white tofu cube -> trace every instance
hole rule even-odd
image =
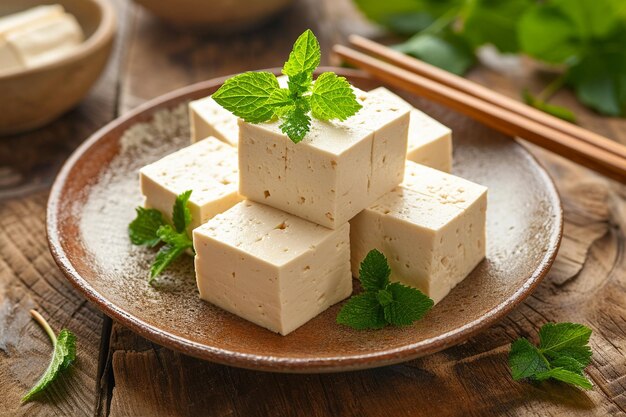
[[[193,231],[197,283],[201,298],[243,318],[285,336],[334,304],[349,296],[352,291],[352,277],[350,269],[349,238],[349,224],[345,223],[334,231],[262,204],[245,200]]]
[[[407,159],[445,172],[451,172],[452,164],[452,144],[451,129],[442,124],[419,110],[415,109],[411,105],[395,94],[383,87],[380,87],[370,91],[370,94],[375,94],[383,96],[388,100],[394,100],[411,108],[410,121],[408,136]]]
[[[238,118],[218,104],[210,95],[202,99],[196,100],[189,103],[189,112],[191,131],[191,142],[193,143],[203,139],[209,136],[213,136],[224,142],[236,147],[238,144],[239,135]],[[280,86],[286,89],[287,85],[288,77],[280,75],[277,79]]]
[[[357,98],[364,107],[355,115],[344,122],[324,122],[313,118],[310,131],[300,143],[294,144],[279,128],[280,122],[253,124],[240,121],[239,156],[240,178],[240,194],[252,200],[266,204],[330,228],[341,227],[346,222],[402,181],[406,152],[409,117],[409,109],[357,90]]]
[[[351,221],[351,254],[353,275],[358,276],[359,264],[370,250],[377,249],[387,256],[392,272],[391,279],[419,289],[437,303],[471,272],[486,255],[486,224],[487,188],[463,179],[408,161],[404,183],[381,198]]]
[[[238,202],[242,200],[238,193],[238,165],[237,150],[213,137],[209,137],[190,146],[186,147],[142,168],[140,174],[141,191],[145,198],[145,207],[159,210],[170,222],[173,205],[177,196],[187,190],[192,190],[189,205],[192,217],[190,230],[207,221],[217,214],[229,209]]]

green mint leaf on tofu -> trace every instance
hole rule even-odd
[[[307,29],[304,33],[299,36],[294,45],[288,59],[283,68],[282,73],[290,77],[298,76],[299,74],[304,73],[312,74],[315,69],[319,66],[321,58],[321,54],[319,42],[311,30]]]
[[[346,79],[331,72],[325,72],[318,77],[313,86],[311,97],[311,107],[313,116],[317,119],[324,120],[338,119],[343,121],[357,113],[362,107],[358,102],[352,88]]]
[[[361,263],[359,273],[361,282],[364,292],[349,299],[340,311],[337,317],[337,323],[351,327],[358,330],[371,329],[379,329],[388,325],[404,326],[409,325],[423,317],[434,305],[433,300],[428,297],[418,290],[398,283],[390,283],[389,279],[391,272],[386,257],[380,252],[374,249],[368,253]]]
[[[284,116],[280,125],[281,131],[287,135],[294,143],[298,143],[303,139],[310,129],[311,119],[309,116],[301,106],[293,106]]]
[[[128,231],[131,242],[136,245],[145,245],[151,247],[156,246],[160,241],[157,232],[160,227],[165,224],[162,214],[158,210],[152,209],[148,209],[141,207],[136,208],[137,217],[129,224]]]
[[[392,301],[384,306],[384,313],[386,321],[392,325],[401,326],[407,326],[420,319],[432,308],[434,304],[433,300],[428,297],[420,291],[397,282],[389,284],[387,290],[392,296]]]
[[[267,105],[268,100],[274,91],[280,88],[275,75],[267,72],[247,72],[235,76],[227,80],[212,96],[215,101],[223,107],[242,119],[247,122],[254,123],[259,123],[268,121],[272,119],[274,114],[272,107]]]
[[[584,368],[590,363],[592,351],[588,345],[591,333],[591,329],[583,325],[574,323],[548,323],[541,328],[539,332],[540,343],[538,347],[530,343],[527,339],[521,338],[513,342],[509,356],[509,363],[513,379],[529,379],[539,381],[554,379],[585,389],[592,389],[592,383],[585,377]]]
[[[385,289],[389,283],[389,279],[391,272],[386,257],[378,250],[374,249],[369,252],[363,260],[360,265],[359,275],[362,287],[367,291],[375,291]]]
[[[267,101],[267,105],[273,107],[275,116],[280,114],[280,109],[284,109],[286,107],[290,107],[294,105],[294,101],[290,94],[290,92],[288,89],[280,88],[273,91]]]
[[[379,329],[385,327],[387,323],[384,316],[384,311],[377,298],[377,294],[373,292],[365,292],[365,293],[354,296],[342,307],[337,317],[337,323],[351,327],[358,330],[373,329]]]
[[[51,361],[44,373],[37,382],[21,400],[23,403],[31,400],[46,389],[59,376],[61,372],[69,368],[75,360],[76,356],[76,338],[74,334],[66,329],[62,329],[57,337],[47,322],[40,314],[31,309],[31,313],[35,319],[45,330],[53,345],[53,355]]]
[[[188,202],[190,197],[192,193],[192,190],[188,190],[177,196],[173,208],[172,217],[173,223],[177,232],[184,232],[187,228],[191,222],[191,215],[190,211],[188,207]]]
[[[312,73],[301,73],[294,76],[290,76],[288,80],[288,89],[292,96],[292,97],[297,98],[308,92],[311,86],[312,82]]]

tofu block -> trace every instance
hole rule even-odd
[[[334,231],[268,206],[250,201],[244,200],[193,231],[196,275],[200,298],[267,329],[285,336],[334,304],[350,296],[352,289],[352,277],[350,269],[349,224],[345,223]]]
[[[451,129],[440,123],[426,114],[415,108],[395,94],[383,87],[380,87],[370,91],[370,94],[375,94],[383,96],[388,100],[394,100],[411,108],[410,121],[408,136],[407,159],[445,172],[451,172],[452,164],[452,144]]]
[[[19,58],[22,63],[25,67],[31,67],[48,63],[57,60],[66,55],[76,48],[83,40],[83,36],[82,29],[76,20],[75,17],[69,14],[63,14],[34,25],[29,25],[25,27],[11,31],[5,35],[6,44]]]
[[[191,142],[193,143],[203,139],[209,136],[213,136],[233,146],[238,146],[239,135],[238,118],[218,104],[210,95],[202,99],[196,100],[189,103],[189,112],[191,131]],[[285,89],[287,86],[288,77],[284,76],[277,77],[279,85]]]
[[[391,279],[419,289],[437,303],[443,298],[476,267],[486,254],[486,224],[487,188],[463,179],[407,160],[407,165],[404,182],[354,218],[351,222],[351,254],[353,275],[358,276],[359,264],[370,250],[377,249],[387,256],[392,272]]]
[[[240,194],[252,200],[266,204],[332,229],[340,227],[346,222],[402,181],[405,161],[409,120],[409,109],[356,89],[357,98],[364,107],[355,115],[344,122],[312,120],[310,131],[300,143],[294,144],[279,128],[280,122],[253,124],[239,121],[240,136],[239,141]]]
[[[173,205],[177,196],[187,190],[193,190],[189,202],[192,218],[190,230],[209,220],[217,214],[227,210],[243,199],[238,195],[238,177],[237,150],[213,137],[209,137],[190,146],[186,147],[142,168],[140,172],[141,191],[145,198],[145,207],[159,210],[170,222]]]

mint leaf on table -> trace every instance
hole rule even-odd
[[[346,79],[331,72],[325,72],[318,77],[313,86],[310,100],[313,117],[322,120],[327,120],[338,119],[343,121],[357,113],[362,107],[357,101],[353,90]]]
[[[75,360],[76,356],[76,338],[74,334],[66,329],[62,329],[57,337],[48,323],[40,314],[31,309],[31,314],[35,319],[45,330],[53,345],[53,356],[47,368],[39,380],[28,392],[21,400],[23,403],[31,400],[46,389],[59,375],[63,371],[69,368]]]
[[[541,328],[539,333],[540,341],[539,346],[534,346],[526,338],[521,338],[512,343],[509,360],[513,380],[527,379],[540,381],[552,378],[586,389],[592,388],[592,384],[584,374],[584,368],[590,363],[592,351],[588,345],[591,333],[591,329],[583,325],[574,323],[548,323]]]
[[[371,329],[379,329],[389,325],[404,326],[409,325],[423,317],[433,307],[434,301],[418,290],[399,283],[389,283],[389,277],[391,272],[386,258],[382,253],[374,249],[367,254],[360,266],[360,278],[364,292],[349,299],[340,311],[336,319],[337,323],[351,327],[358,330]]]
[[[193,242],[187,231],[192,219],[188,204],[192,191],[188,190],[177,196],[172,211],[172,222],[174,226],[165,223],[161,213],[156,210],[137,207],[137,217],[129,224],[129,236],[133,244],[154,247],[160,244],[164,244],[159,250],[150,269],[149,284],[153,283],[155,278],[177,258],[186,251],[193,248]]]
[[[267,106],[267,102],[274,91],[280,88],[277,79],[275,75],[267,72],[248,72],[234,76],[226,80],[222,86],[211,96],[217,103],[235,115],[250,123],[259,123],[271,120],[274,114],[272,106]]]
[[[160,241],[157,232],[160,227],[165,224],[162,214],[158,210],[152,209],[148,209],[141,207],[137,207],[136,210],[137,216],[129,225],[128,229],[131,242],[136,245],[145,245],[151,247],[156,246]]]
[[[461,75],[465,73],[475,62],[475,58],[474,53],[470,45],[461,37],[451,32],[441,34],[421,33],[412,37],[405,42],[394,46],[394,49],[456,74]]]
[[[321,55],[319,42],[311,30],[306,30],[296,41],[290,54],[281,72],[288,76],[288,88],[280,88],[275,76],[269,73],[243,73],[228,80],[212,96],[220,105],[245,121],[252,123],[259,123],[278,118],[280,121],[279,128],[295,143],[302,141],[311,128],[311,111],[313,117],[323,120],[339,119],[344,120],[354,114],[361,108],[350,85],[343,77],[339,77],[333,73],[324,73],[313,83],[313,73],[320,63]]]

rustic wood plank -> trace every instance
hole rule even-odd
[[[97,391],[97,377],[101,347],[102,314],[73,289],[56,266],[48,250],[45,232],[45,211],[48,188],[62,163],[73,149],[89,135],[117,115],[117,89],[123,45],[126,3],[121,0],[114,0],[119,16],[120,37],[107,69],[92,91],[79,106],[52,124],[37,131],[0,139],[0,386],[4,389],[0,399],[0,416],[94,416]],[[78,360],[70,372],[66,373],[37,401],[20,406],[20,399],[37,380],[46,367],[51,355],[51,345],[45,333],[30,317],[29,311],[32,307],[40,311],[57,331],[64,327],[71,329],[78,337]]]
[[[193,359],[156,345],[115,324],[112,328],[107,379],[112,385],[110,404],[100,415],[121,416],[145,415],[164,416],[214,415],[219,416],[346,416],[413,415],[464,416],[501,415],[511,416],[560,415],[583,416],[625,415],[626,401],[623,376],[626,372],[623,357],[626,347],[626,264],[624,253],[626,222],[626,189],[539,149],[533,150],[555,178],[563,199],[566,221],[563,245],[553,269],[534,295],[499,324],[461,345],[431,356],[400,365],[360,372],[323,375],[281,375],[230,368]],[[295,8],[262,30],[229,38],[216,38],[180,33],[163,26],[144,12],[138,12],[120,105],[125,110],[146,100],[189,83],[244,70],[280,65],[295,36],[308,26],[321,36],[322,48],[341,41],[351,32],[370,36],[379,32],[358,15],[349,1],[326,0],[318,2],[301,0]],[[507,357],[510,342],[520,336],[536,338],[537,329],[547,321],[580,321],[595,328],[592,343],[595,354],[589,372],[597,387],[594,391],[584,392],[559,384],[547,383],[538,385],[510,380]],[[473,72],[470,77],[516,98],[521,84],[538,89],[546,74],[523,72],[513,78],[482,68]],[[597,117],[577,104],[569,92],[556,96],[557,103],[574,106],[583,125],[626,143],[626,122]],[[158,76],[147,76],[154,67],[159,68]],[[337,63],[326,55],[323,62]]]

